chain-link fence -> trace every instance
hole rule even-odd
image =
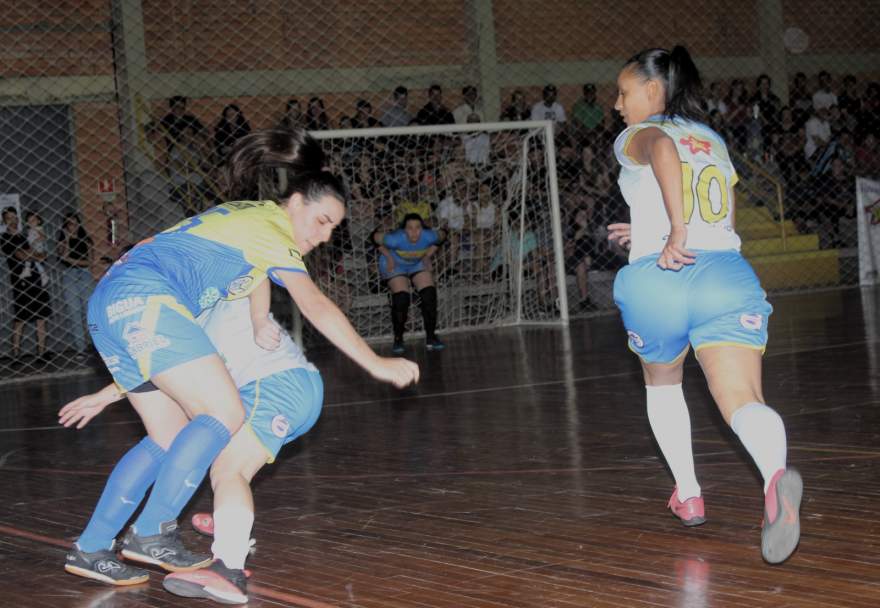
[[[857,282],[854,175],[879,176],[880,42],[873,28],[880,20],[880,3],[859,1],[773,0],[740,3],[686,0],[673,3],[492,0],[345,2],[173,0],[96,0],[53,2],[0,0],[3,35],[0,47],[0,203],[4,209],[3,263],[0,267],[0,374],[5,378],[86,367],[91,352],[81,315],[94,281],[123,248],[223,199],[216,177],[233,142],[247,131],[276,125],[301,126],[315,131],[540,118],[556,121],[556,161],[571,309],[574,315],[613,309],[609,285],[625,258],[606,244],[604,225],[628,218],[618,190],[611,142],[622,126],[612,107],[621,62],[643,47],[685,44],[704,75],[711,126],[726,136],[741,176],[737,192],[737,224],[746,253],[769,291],[848,285]],[[482,196],[501,209],[503,187],[477,176],[425,191],[431,225],[449,227],[459,245],[477,243],[486,233]],[[348,210],[355,233],[385,222],[395,207],[393,200]],[[339,259],[366,266],[340,241],[310,262],[317,276],[332,276]],[[358,170],[366,174],[378,169],[367,156]],[[535,277],[548,266],[530,259]],[[505,162],[490,150],[486,165]],[[458,322],[447,315],[447,329]]]

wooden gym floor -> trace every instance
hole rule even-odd
[[[683,529],[664,507],[674,485],[653,443],[645,416],[643,382],[616,315],[574,322],[568,331],[548,328],[507,329],[448,335],[446,352],[430,354],[413,341],[409,352],[422,364],[422,384],[403,393],[378,385],[333,351],[310,353],[326,377],[326,407],[316,427],[263,472],[254,484],[257,509],[250,606],[418,608],[583,607],[877,607],[880,602],[880,289],[836,291],[776,298],[764,373],[766,399],[786,420],[790,464],[800,468],[806,485],[801,546],[785,565],[763,564],[758,547],[762,514],[761,484],[755,468],[714,408],[692,356],[684,381],[692,418],[697,469],[706,501],[708,523],[696,529]],[[66,401],[102,385],[104,377],[97,376],[0,386],[0,606],[78,608],[210,605],[207,601],[181,599],[164,592],[158,570],[148,584],[119,590],[64,573],[64,552],[85,524],[116,459],[143,434],[128,404],[119,403],[81,431],[58,428],[54,412]],[[210,509],[210,491],[203,488],[184,514]],[[187,529],[187,543],[206,550],[210,542]]]

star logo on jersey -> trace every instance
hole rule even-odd
[[[872,225],[880,225],[880,198],[872,204],[865,207],[865,211],[869,216],[869,220]]]
[[[679,141],[680,144],[689,148],[690,152],[695,155],[702,151],[707,154],[711,154],[712,144],[710,140],[702,140],[695,137],[691,134],[686,138],[682,137]]]

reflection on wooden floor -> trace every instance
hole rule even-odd
[[[853,290],[776,298],[765,365],[765,396],[787,422],[790,461],[801,469],[806,485],[801,546],[790,561],[774,568],[763,563],[758,548],[763,502],[758,474],[713,407],[701,376],[692,359],[684,382],[693,421],[697,468],[706,501],[708,524],[685,530],[664,508],[673,484],[653,445],[645,415],[643,383],[616,316],[574,323],[569,331],[540,328],[449,335],[447,351],[430,354],[414,343],[411,351],[423,366],[421,386],[401,393],[376,384],[334,352],[313,353],[327,383],[326,408],[316,428],[279,458],[255,483],[257,511],[250,606],[345,607],[761,607],[880,607],[880,292]],[[80,432],[58,428],[53,415],[61,403],[104,382],[98,377],[0,388],[0,550],[2,606],[83,608],[202,605],[164,593],[158,571],[147,585],[120,591],[63,573],[64,549],[83,527],[113,463],[143,432],[127,404],[120,404]],[[210,492],[202,489],[187,512],[210,509]],[[188,532],[188,543],[207,550],[207,540]]]

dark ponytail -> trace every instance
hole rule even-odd
[[[297,175],[321,173],[325,163],[325,157],[319,143],[302,129],[279,129],[256,131],[239,139],[232,150],[224,172],[224,192],[226,200],[251,200],[260,199],[280,201],[290,196],[289,184]]]
[[[670,118],[680,118],[702,122],[707,119],[703,107],[703,96],[701,79],[698,70],[686,48],[676,45],[671,51],[657,48],[642,51],[627,61],[624,67],[630,69],[645,79],[654,79],[662,82],[666,92],[665,115]]]

